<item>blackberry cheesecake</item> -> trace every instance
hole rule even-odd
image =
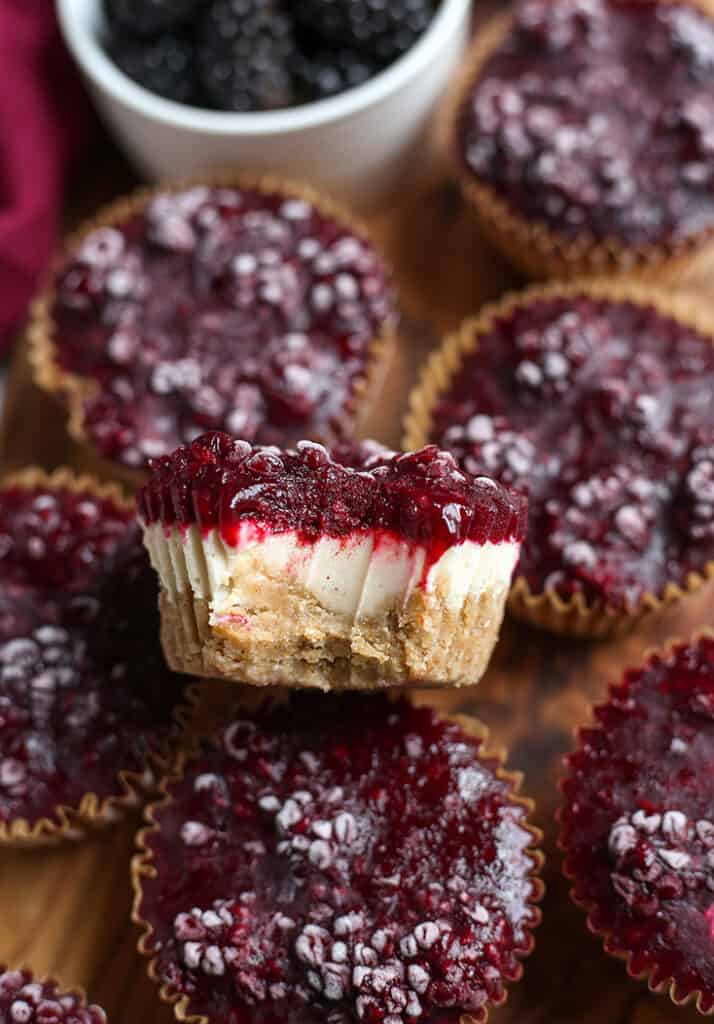
[[[378,391],[395,328],[394,296],[384,263],[361,228],[343,210],[309,192],[266,179],[260,182],[224,183],[138,193],[106,209],[68,245],[47,290],[35,304],[30,331],[32,360],[38,385],[59,397],[68,408],[70,432],[106,473],[140,483],[150,458],[166,454],[208,430],[221,428],[259,444],[290,444],[305,436],[325,440],[350,435]]]
[[[184,682],[166,668],[160,648],[156,581],[143,548],[133,508],[112,489],[62,471],[50,477],[32,469],[0,485],[0,843],[20,845],[78,838],[90,828],[113,822],[164,774],[181,734]]]
[[[714,226],[714,102],[714,17],[705,3],[662,0],[520,0],[513,13],[500,15],[479,32],[468,68],[454,96],[449,132],[465,196],[473,203],[488,234],[522,270],[533,277],[573,277],[581,274],[622,273],[672,280],[701,273],[712,262]]]
[[[619,685],[612,688],[609,701],[596,710],[594,725],[580,731],[578,749],[568,757],[561,822],[566,875],[573,880],[572,898],[587,911],[590,930],[603,937],[607,952],[625,958],[630,975],[647,980],[652,990],[669,993],[677,1004],[694,1002],[702,1014],[714,1013],[714,634],[708,631],[686,644],[676,644],[650,658],[640,667],[627,672]]]
[[[325,689],[366,688],[402,683],[467,684],[477,682],[486,667],[500,627],[505,601],[526,525],[526,500],[487,478],[474,479],[461,472],[452,456],[433,447],[399,455],[371,442],[328,449],[312,442],[300,442],[295,450],[256,447],[223,434],[210,434],[152,464],[151,476],[139,496],[139,514],[151,560],[161,579],[162,638],[166,657],[175,670],[262,685],[313,686]]]
[[[83,993],[76,991],[65,992],[54,979],[36,980],[32,972],[26,969],[11,970],[0,964],[0,1024],[107,1024],[106,1014],[99,1006],[88,1004]]]
[[[482,750],[483,734],[476,722],[441,718],[431,709],[377,695],[346,694],[337,702],[328,695],[301,693],[286,703],[266,706],[254,715],[230,714],[209,745],[164,787],[164,800],[147,811],[149,826],[141,835],[133,869],[135,892],[134,919],[142,928],[141,951],[151,959],[150,973],[180,1018],[208,1024],[252,1018],[302,1024],[372,1021],[485,1021],[489,1007],[504,1002],[508,983],[519,978],[539,916],[541,855],[533,848],[541,837],[528,825],[529,804],[517,795],[516,778],[503,773],[499,759]]]
[[[465,473],[488,475],[529,497],[529,526],[510,599],[510,609],[520,617],[560,632],[602,635],[633,625],[642,615],[693,590],[714,575],[714,414],[711,398],[714,381],[714,348],[711,318],[688,299],[666,298],[643,285],[589,282],[533,288],[506,298],[463,326],[433,357],[412,397],[405,445],[433,443],[452,452]]]

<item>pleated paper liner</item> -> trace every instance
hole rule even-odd
[[[439,130],[447,149],[464,197],[474,208],[484,235],[517,269],[535,280],[553,279],[566,280],[583,277],[616,275],[652,283],[683,286],[703,279],[714,270],[714,227],[662,243],[631,246],[615,237],[597,239],[586,231],[572,239],[561,235],[544,221],[525,217],[490,185],[480,180],[467,166],[460,151],[460,129],[462,112],[487,62],[510,34],[514,19],[512,14],[504,13],[493,17],[477,33],[462,70],[449,93],[442,112]],[[712,17],[714,9],[703,0],[686,0],[689,5]],[[676,3],[680,0],[657,0],[658,3]],[[645,4],[649,0],[634,0]]]
[[[433,415],[440,399],[458,374],[466,358],[478,348],[479,338],[488,334],[495,322],[507,318],[513,311],[544,300],[582,296],[615,303],[623,302],[650,308],[707,337],[714,345],[714,314],[685,296],[672,295],[639,281],[591,279],[571,282],[533,285],[520,292],[510,293],[497,302],[487,306],[475,317],[465,321],[430,357],[411,396],[405,421],[403,447],[410,451],[429,443],[432,438]],[[667,582],[660,593],[645,593],[634,607],[627,609],[618,608],[603,601],[588,601],[580,592],[565,600],[553,588],[534,593],[524,576],[516,576],[506,606],[514,617],[557,634],[598,638],[616,636],[633,628],[645,618],[693,594],[714,577],[714,560],[703,564],[698,571],[689,573],[684,583]]]
[[[0,962],[0,1020],[21,1024],[27,1021],[51,1024],[73,1024],[81,1019],[84,1024],[106,1024],[107,1018],[103,1009],[96,1005],[88,1003],[85,992],[77,986],[68,989],[54,978],[36,978],[33,972],[27,967],[11,969]],[[38,1016],[38,1008],[44,1004],[44,1008]]]
[[[215,1024],[216,1020],[192,1011],[190,997],[162,979],[152,926],[142,915],[143,881],[159,876],[150,839],[161,832],[161,814],[173,804],[172,790],[183,780],[186,770],[198,753],[180,755],[174,774],[164,779],[160,787],[160,799],[145,808],[144,816],[147,824],[137,835],[138,852],[132,860],[131,875],[134,894],[132,920],[142,930],[137,950],[148,959],[147,974],[159,987],[159,995],[162,1002],[172,1006],[177,1020],[189,1024]],[[479,742],[474,754],[480,764],[488,764],[495,778],[508,784],[508,802],[523,809],[527,818],[532,819],[535,808],[534,802],[520,794],[522,773],[505,771],[506,751],[500,748],[485,750],[489,737],[488,729],[477,720],[458,714],[449,715],[439,711],[438,718],[455,722],[469,736]],[[543,837],[542,832],[524,818],[518,825],[533,838],[524,853],[532,865],[526,876],[531,887],[528,905],[531,915],[527,938],[527,948],[518,951],[518,969],[510,976],[503,976],[507,985],[519,981],[523,972],[522,960],[531,954],[535,945],[534,930],[540,923],[542,915],[538,905],[543,899],[545,887],[541,877],[544,860],[540,847]],[[224,695],[214,706],[214,713],[220,708],[220,719],[224,725],[243,712],[249,716],[272,702],[289,703],[293,698],[291,692],[274,690],[270,696],[246,687],[240,698],[236,699],[234,683],[232,690],[224,689]],[[417,703],[408,691],[389,691],[384,698],[391,702],[403,698],[420,706],[429,706],[423,696]],[[479,1019],[485,1024],[489,1008],[504,1004],[509,993],[506,987],[502,1000],[484,1007],[485,1016]],[[475,1024],[474,1018],[465,1011],[461,1017],[462,1024]],[[212,735],[219,727],[219,718],[214,717],[211,726]]]
[[[32,819],[22,817],[0,822],[0,846],[27,847],[55,845],[65,841],[82,839],[89,833],[111,825],[121,819],[129,811],[139,806],[156,787],[158,781],[171,770],[178,750],[186,744],[190,725],[199,705],[196,697],[187,686],[182,698],[185,703],[178,702],[171,716],[173,723],[168,729],[169,735],[145,756],[145,762],[141,770],[125,770],[118,766],[114,791],[106,795],[87,792],[74,806],[56,805],[51,816]],[[30,490],[39,489],[74,493],[112,502],[121,510],[132,511],[133,506],[114,484],[102,484],[88,476],[77,476],[70,470],[61,468],[49,475],[40,469],[32,467],[8,476],[0,481],[0,488],[15,487]]]
[[[558,848],[564,853],[563,874],[573,885],[570,890],[570,899],[586,916],[587,929],[602,941],[604,951],[613,958],[623,961],[629,976],[635,980],[646,983],[650,991],[656,994],[668,996],[677,1007],[694,1006],[698,1012],[706,1016],[714,1016],[714,998],[672,976],[671,971],[656,964],[640,969],[635,962],[635,951],[624,947],[617,941],[611,931],[597,924],[598,903],[578,895],[578,875],[570,859],[572,853],[568,839],[568,831],[564,822],[564,805],[560,806],[556,816],[561,830],[558,840]],[[714,639],[714,629],[705,627],[696,631],[688,641],[674,636],[669,639],[659,648],[651,648],[645,652],[640,664],[626,671],[625,675],[644,669],[654,660],[668,663],[676,650],[694,645],[702,639]],[[582,744],[587,742],[586,735],[592,732],[602,732],[605,727],[595,712],[606,708],[610,705],[620,685],[620,681],[610,687],[610,695],[607,701],[592,709],[589,723],[574,730],[575,752],[582,750]],[[561,779],[558,787],[566,800],[565,789],[569,776]],[[571,754],[563,760],[568,771]],[[714,810],[714,778],[712,784],[712,807]],[[714,907],[714,893],[712,893],[712,904]]]
[[[52,312],[56,296],[54,282],[68,260],[84,239],[95,230],[106,227],[119,227],[142,212],[152,200],[162,195],[179,193],[191,187],[253,189],[263,193],[307,201],[320,213],[367,243],[380,256],[392,294],[396,298],[391,270],[363,223],[342,206],[308,186],[270,176],[246,177],[225,172],[160,186],[141,188],[105,207],[68,238],[42,290],[32,303],[27,332],[29,358],[35,383],[44,392],[60,402],[67,410],[69,435],[80,447],[78,462],[83,470],[103,480],[115,480],[133,492],[146,480],[146,471],[105,457],[93,443],[86,426],[86,407],[102,390],[93,378],[63,369],[60,363],[56,335],[57,331]],[[328,444],[341,436],[350,437],[361,430],[380,397],[385,379],[396,350],[397,326],[393,317],[370,342],[362,373],[352,382],[350,394],[338,423],[329,435],[308,438]]]

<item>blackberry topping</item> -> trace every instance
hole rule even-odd
[[[714,533],[714,521],[712,515],[712,503],[714,503],[714,430],[702,430],[695,438],[688,454],[679,508],[681,528],[687,530],[695,543],[703,545],[710,543]]]
[[[292,21],[274,0],[214,0],[204,16],[200,29],[199,70],[203,86],[210,101],[220,109],[244,112],[282,108],[294,103],[292,83],[287,62],[297,52]]]
[[[319,32],[324,39],[334,45],[352,47],[361,51],[379,62],[388,63],[399,57],[412,47],[428,26],[434,14],[433,0],[302,0],[296,12],[296,17],[309,28]]]
[[[105,0],[105,10],[110,23],[135,35],[149,36],[173,30],[186,24],[205,4],[205,0]]]
[[[292,70],[297,97],[302,103],[327,98],[363,84],[375,75],[379,69],[374,61],[355,50],[349,49],[330,50],[322,48],[298,53],[292,63]]]
[[[488,1004],[504,1001],[507,983],[520,975],[519,961],[530,949],[538,886],[531,876],[536,864],[523,807],[513,801],[512,784],[498,775],[496,762],[480,754],[479,743],[456,724],[440,720],[432,710],[347,694],[342,702],[302,694],[287,706],[232,721],[171,790],[171,800],[156,813],[159,829],[148,837],[153,874],[143,880],[139,913],[151,927],[156,976],[176,997],[187,996],[188,1011],[214,1024],[252,1020],[290,1024],[455,1024],[467,1014],[474,1023],[486,1020]]]
[[[156,94],[180,103],[196,102],[197,97],[197,84],[194,46],[189,40],[172,34],[163,35],[154,40],[137,39],[123,34],[117,34],[111,42],[108,52],[120,69],[129,77],[143,87]]]
[[[233,546],[242,523],[255,520],[277,532],[298,531],[305,543],[315,543],[321,536],[344,537],[364,529],[386,531],[443,550],[466,539],[481,543],[524,539],[527,502],[486,478],[472,479],[458,470],[454,457],[432,445],[415,452],[398,454],[366,442],[351,452],[346,444],[337,450],[346,453],[348,466],[336,461],[324,446],[308,441],[298,442],[297,451],[252,446],[222,433],[208,433],[167,456],[152,461],[150,479],[139,495],[139,509],[143,522],[186,525],[196,521],[203,531],[219,528],[224,542]]]

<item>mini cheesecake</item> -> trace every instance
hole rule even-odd
[[[132,873],[135,893],[134,920],[143,930],[139,951],[151,959],[150,973],[179,1020],[202,1024],[277,1022],[296,1024],[484,1024],[490,1008],[505,1001],[509,984],[522,976],[522,961],[533,948],[542,892],[540,834],[528,824],[533,805],[517,794],[517,778],[503,771],[500,758],[483,749],[484,731],[474,719],[441,717],[435,710],[376,694],[344,694],[340,700],[307,691],[248,715],[232,708],[199,756],[185,764],[180,776],[163,783],[163,800],[146,811],[149,825],[141,834]]]
[[[505,297],[465,323],[431,358],[411,399],[404,445],[412,449],[431,442],[451,452],[465,473],[489,475],[529,498],[529,527],[508,608],[514,615],[556,632],[602,636],[633,627],[642,617],[694,592],[714,575],[714,323],[707,309],[687,296],[667,295],[649,285],[602,280],[532,287]]]
[[[374,401],[392,348],[397,318],[395,298],[386,266],[364,231],[347,212],[308,190],[265,179],[138,191],[103,210],[70,241],[49,283],[34,305],[28,335],[36,382],[68,408],[70,433],[82,447],[82,458],[92,471],[138,486],[145,481],[149,458],[165,455],[209,430],[225,430],[258,444],[291,445],[305,435],[330,442],[351,436]]]
[[[27,846],[82,838],[87,832],[116,821],[164,776],[186,733],[186,681],[166,669],[159,642],[158,587],[136,525],[134,507],[114,488],[60,469],[50,477],[32,467],[0,484],[0,845]]]
[[[604,704],[595,709],[593,724],[579,731],[577,748],[567,759],[567,775],[564,779],[560,845],[565,854],[564,871],[573,884],[571,897],[588,914],[588,928],[603,939],[606,952],[626,960],[629,975],[647,981],[651,990],[669,994],[677,1005],[694,1003],[701,1014],[714,1015],[714,633],[707,629],[686,643],[671,643],[625,673]]]
[[[698,278],[710,269],[714,231],[714,146],[711,139],[714,122],[714,24],[711,5],[703,0],[520,0],[511,11],[501,12],[479,30],[449,111],[449,137],[463,191],[478,213],[483,230],[513,263],[532,277],[562,279],[584,276],[622,274],[668,283]]]
[[[145,543],[161,580],[162,638],[167,659],[175,670],[262,685],[271,683],[332,689],[381,687],[392,683],[473,684],[482,676],[495,644],[526,524],[526,501],[486,477],[472,478],[459,470],[453,457],[433,446],[401,456],[371,443],[328,450],[312,442],[301,442],[294,451],[254,447],[223,434],[211,434],[156,462],[138,503]]]

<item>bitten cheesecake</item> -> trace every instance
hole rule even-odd
[[[453,457],[432,445],[415,453],[397,454],[372,443],[336,448],[331,455],[322,445],[301,441],[295,451],[253,446],[215,432],[153,463],[151,477],[138,498],[145,543],[161,580],[162,643],[170,666],[179,671],[261,685],[276,684],[327,689],[370,688],[398,684],[460,685],[477,683],[489,660],[502,620],[505,601],[526,527],[527,501],[486,477],[473,478],[460,471]]]

